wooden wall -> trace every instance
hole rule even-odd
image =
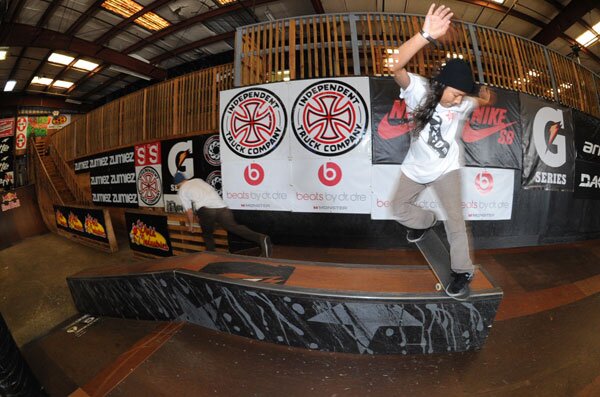
[[[0,211],[0,250],[15,244],[26,238],[49,232],[48,231],[40,213],[36,196],[35,185],[29,185],[14,190],[20,202],[20,207],[5,211]]]

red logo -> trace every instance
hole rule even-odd
[[[487,171],[482,171],[476,175],[475,180],[475,187],[481,194],[485,195],[489,193],[493,190],[493,185],[494,183],[492,174]]]
[[[160,142],[154,142],[135,146],[135,166],[157,165],[161,163],[161,157]]]
[[[20,132],[22,132],[26,130],[28,123],[27,118],[23,117],[21,117],[17,119],[17,130]]]
[[[405,101],[397,99],[388,113],[383,118],[379,124],[377,130],[378,135],[385,140],[393,139],[406,134],[413,129],[414,125],[409,119]]]
[[[162,192],[162,185],[160,176],[156,170],[150,166],[146,166],[139,171],[137,184],[138,190],[138,194],[143,203],[144,203],[148,206],[153,206],[157,204],[161,198]]]
[[[485,106],[479,108],[474,111],[468,123],[465,125],[462,138],[465,143],[470,143],[482,140],[498,132],[506,130],[509,127],[516,123],[516,121],[508,123],[505,121],[506,117],[507,109]],[[514,134],[511,130],[510,133],[504,131],[498,143],[505,144],[512,144]],[[473,128],[472,125],[487,125],[487,128]]]
[[[244,177],[247,183],[252,186],[256,186],[262,183],[264,179],[265,174],[264,169],[260,165],[256,163],[252,163],[244,169]]]
[[[331,187],[337,185],[341,181],[342,177],[342,171],[340,167],[335,163],[331,162],[327,162],[320,167],[318,171],[318,177],[320,181],[323,185]]]

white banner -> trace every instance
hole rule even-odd
[[[18,117],[16,120],[16,130],[15,145],[15,149],[20,151],[26,149],[27,141],[28,119],[27,117]]]
[[[371,174],[371,158],[331,159],[321,158],[319,159],[306,159],[293,161],[292,170],[292,182],[294,189],[292,200],[292,210],[297,212],[352,213],[371,213],[371,190],[370,186]]]
[[[514,185],[514,170],[470,167],[461,168],[462,176],[462,183],[463,213],[465,220],[473,221],[478,220],[504,220],[511,219],[512,212]],[[394,219],[393,212],[393,198],[400,175],[400,165],[374,165],[372,174],[373,196],[373,202],[371,219]],[[433,211],[440,220],[446,220],[447,216],[439,199],[433,190],[428,188],[418,196],[416,204],[423,208]]]
[[[248,160],[224,161],[221,166],[223,179],[229,182],[223,184],[223,198],[230,208],[234,209],[253,210],[291,211],[290,190],[290,168],[288,160],[260,160],[254,161]]]

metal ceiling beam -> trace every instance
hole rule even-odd
[[[53,0],[48,6],[45,11],[41,18],[38,21],[38,22],[36,26],[40,27],[44,27],[54,12],[61,2],[63,0]]]
[[[83,27],[88,20],[97,12],[100,10],[100,5],[106,0],[96,0],[85,12],[81,14],[79,18],[75,21],[65,33],[65,34],[70,35],[74,35],[77,31]]]
[[[167,59],[171,59],[174,55],[178,55],[213,43],[235,38],[235,31],[230,32],[226,32],[222,34],[202,39],[185,45],[172,50],[170,52],[154,57],[149,61],[153,64],[157,64]]]
[[[58,50],[71,51],[78,54],[102,60],[103,62],[123,67],[130,70],[150,77],[154,79],[164,79],[167,75],[166,71],[128,56],[117,51],[68,35],[62,33],[49,30],[21,24],[13,24],[10,28],[4,43],[5,45],[14,46],[40,47],[52,50]]]
[[[322,4],[321,0],[311,0],[311,2],[316,14],[323,14],[325,13],[324,8]]]
[[[120,73],[119,74],[109,79],[102,84],[84,94],[83,96],[76,98],[79,100],[85,100],[96,93],[99,92],[115,83],[127,76],[126,74]]]
[[[37,67],[31,74],[27,81],[24,87],[24,91],[28,88],[31,83],[33,79],[39,72],[45,63],[47,58],[52,52],[50,49],[40,62]]]
[[[537,19],[529,15],[487,0],[457,0],[464,3],[466,3],[482,7],[500,12],[517,18],[542,28],[546,26],[544,22]]]
[[[99,65],[95,70],[91,71],[84,76],[82,78],[75,82],[75,84],[68,89],[67,88],[66,94],[68,95],[70,94],[83,83],[103,70],[109,66],[110,65]]]
[[[159,31],[125,49],[123,52],[127,54],[134,52],[146,46],[151,44],[164,37],[175,33],[185,28],[209,19],[213,18],[235,11],[242,9],[245,7],[253,6],[270,3],[277,0],[242,0],[230,5],[217,8],[188,19]]]
[[[579,21],[584,15],[596,7],[596,0],[573,0],[565,7],[539,32],[533,38],[533,40],[543,45],[547,46],[575,23]]]
[[[85,111],[89,109],[89,105],[79,105],[67,103],[65,101],[66,97],[62,96],[52,96],[52,94],[27,94],[21,93],[17,94],[3,93],[5,94],[0,96],[0,108],[23,107],[39,107],[58,108],[68,110],[72,110]]]

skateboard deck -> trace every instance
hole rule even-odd
[[[448,250],[437,234],[432,228],[425,233],[422,239],[416,242],[415,243],[425,258],[432,271],[438,280],[438,282],[435,286],[435,289],[439,291],[443,290],[448,295],[448,288],[452,280],[452,275],[450,257]],[[450,296],[455,299],[462,300],[468,297],[468,293],[460,296]]]

